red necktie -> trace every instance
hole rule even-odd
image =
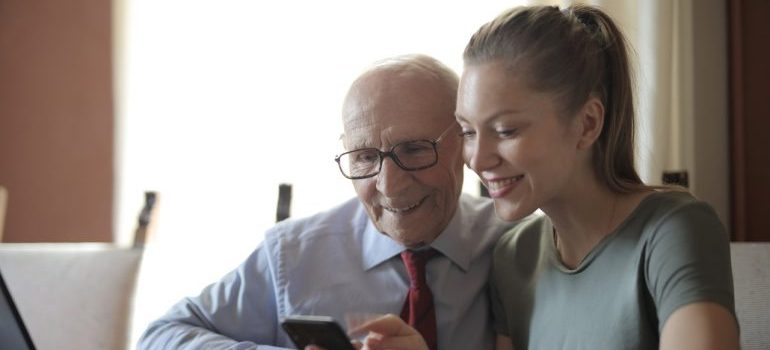
[[[401,254],[402,259],[406,267],[410,280],[410,286],[401,314],[401,318],[411,326],[415,328],[423,337],[431,350],[436,350],[437,346],[436,317],[432,294],[429,287],[426,282],[425,266],[428,260],[436,254],[436,250],[431,249],[418,251],[405,250]]]

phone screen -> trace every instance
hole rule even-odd
[[[282,322],[282,326],[293,342],[298,349],[304,349],[305,346],[312,344],[326,348],[328,350],[355,350],[345,332],[341,327],[333,318],[324,316],[288,316]]]

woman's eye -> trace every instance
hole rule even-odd
[[[468,138],[473,136],[475,135],[475,131],[469,130],[462,130],[460,136],[464,138]]]
[[[511,129],[500,129],[496,131],[499,136],[504,138],[511,137],[515,135],[517,131],[517,129],[513,128]]]

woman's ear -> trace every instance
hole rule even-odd
[[[578,143],[578,149],[587,149],[591,147],[601,134],[604,123],[604,107],[602,102],[597,98],[592,96],[585,103],[576,117],[580,128],[580,135]]]

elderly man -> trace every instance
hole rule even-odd
[[[306,218],[283,221],[268,231],[263,242],[242,265],[218,282],[208,286],[198,297],[183,299],[163,317],[150,325],[140,341],[139,348],[184,348],[271,349],[275,347],[293,347],[290,338],[281,330],[280,321],[288,315],[326,315],[342,321],[346,315],[355,313],[398,314],[421,331],[434,349],[471,349],[492,348],[493,340],[486,289],[492,246],[502,232],[511,226],[496,219],[491,201],[461,194],[463,174],[459,128],[455,122],[454,113],[458,82],[456,74],[431,57],[417,55],[388,59],[370,68],[352,84],[343,106],[344,144],[347,151],[336,158],[342,174],[351,180],[358,196],[331,210]]]

